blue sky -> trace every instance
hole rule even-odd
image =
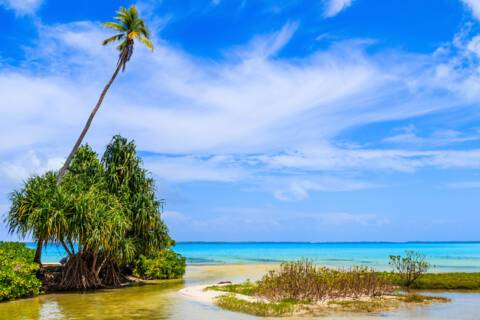
[[[174,238],[180,241],[343,241],[478,240],[480,184],[480,0],[319,0],[313,1],[233,0],[161,1],[135,2],[149,24],[156,49],[151,53],[138,45],[128,67],[111,89],[86,139],[100,153],[116,132],[136,141],[146,166],[156,178],[159,196],[168,200],[164,217]],[[116,52],[99,44],[109,33],[99,23],[110,20],[118,6],[132,3],[128,1],[0,0],[0,207],[2,217],[9,209],[8,195],[30,175],[58,168],[73,144],[100,91],[115,67]],[[8,233],[2,219],[0,239],[15,239]]]

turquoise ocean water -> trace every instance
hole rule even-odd
[[[186,257],[189,264],[265,263],[275,263],[303,258],[308,258],[319,264],[334,267],[347,267],[355,265],[369,266],[381,270],[388,270],[388,256],[402,254],[407,250],[414,250],[425,254],[429,262],[434,266],[432,270],[440,272],[455,271],[480,272],[480,242],[436,242],[422,243],[418,242],[396,243],[253,243],[249,242],[241,243],[204,243],[190,242],[188,243],[178,243],[173,249]],[[63,247],[56,245],[49,245],[44,249],[42,262],[58,262],[65,254]],[[28,247],[35,248],[35,243],[27,243]]]

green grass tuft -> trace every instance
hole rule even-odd
[[[205,288],[205,290],[212,290],[226,292],[232,293],[241,294],[249,296],[254,296],[257,285],[249,281],[243,283],[239,284],[217,285],[210,286]]]
[[[367,313],[378,312],[388,310],[399,306],[399,301],[395,299],[376,298],[372,298],[368,300],[360,300],[356,299],[350,300],[333,300],[328,302],[328,305],[335,308],[337,311],[348,312],[354,312]]]
[[[237,312],[241,312],[252,315],[266,317],[277,316],[288,316],[293,314],[295,310],[295,303],[290,301],[275,302],[270,303],[262,302],[251,302],[236,298],[233,294],[229,294],[218,297],[214,302],[220,307],[224,309]]]

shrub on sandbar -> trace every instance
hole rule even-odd
[[[258,281],[256,291],[256,295],[274,301],[294,300],[299,301],[320,301],[328,299],[345,298],[372,297],[384,295],[393,292],[393,287],[388,279],[380,274],[371,269],[364,267],[354,267],[350,269],[340,269],[336,270],[317,266],[308,260],[301,260],[299,261],[283,263],[278,270],[271,271]]]

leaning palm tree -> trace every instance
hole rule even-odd
[[[136,8],[133,4],[129,9],[122,7],[117,11],[116,22],[109,22],[103,23],[104,26],[118,31],[119,33],[102,41],[102,45],[106,45],[115,42],[121,42],[117,47],[119,54],[116,68],[110,80],[104,88],[83,129],[66,160],[59,172],[57,179],[57,185],[61,182],[74,156],[81,144],[92,122],[95,115],[99,109],[107,92],[121,70],[124,71],[127,63],[130,59],[133,53],[134,44],[135,40],[139,40],[148,48],[153,50],[153,45],[149,37],[149,32],[143,20],[140,18]]]

